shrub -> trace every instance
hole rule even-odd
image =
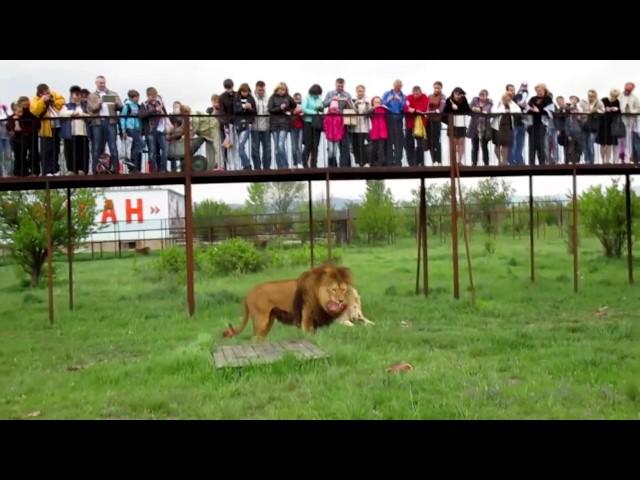
[[[225,274],[233,273],[238,274],[257,272],[263,270],[268,264],[268,256],[260,253],[254,245],[242,239],[232,239],[222,242],[220,245],[206,249],[206,252],[200,257],[206,262],[202,266],[205,270],[211,267],[217,272]]]

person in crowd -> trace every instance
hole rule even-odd
[[[70,101],[61,108],[60,115],[63,119],[61,123],[60,135],[64,143],[64,151],[66,162],[67,174],[75,174],[84,175],[89,172],[89,142],[87,134],[89,127],[88,122],[85,117],[89,116],[87,101],[82,101],[81,96],[82,89],[78,85],[70,87]]]
[[[424,166],[424,155],[426,135],[428,124],[427,116],[425,115],[428,110],[429,100],[428,96],[424,94],[419,86],[414,86],[412,90],[412,94],[406,97],[404,109],[406,130],[405,133],[405,147],[408,166]],[[422,128],[418,127],[422,121]]]
[[[142,126],[140,119],[138,118],[140,107],[139,101],[141,96],[137,90],[132,89],[127,92],[127,99],[124,101],[122,110],[120,112],[120,125],[121,137],[124,142],[129,137],[131,141],[130,159],[138,173],[142,170],[142,153],[143,149]]]
[[[59,113],[65,103],[64,97],[60,94],[50,90],[49,86],[45,84],[38,84],[36,91],[36,95],[31,99],[30,106],[31,113],[36,117],[41,119],[39,132],[41,165],[43,174],[47,176],[52,176],[59,173],[59,144],[60,140],[59,131]]]
[[[640,112],[640,100],[633,92],[636,85],[632,82],[627,82],[622,93],[619,98],[621,114],[625,114],[623,117],[626,133],[619,141],[619,157],[622,163],[637,162],[640,155],[640,136],[637,131],[640,124],[638,120],[638,115]]]
[[[515,126],[515,117],[512,113],[520,113],[520,107],[513,101],[511,93],[507,91],[502,95],[501,100],[496,106],[495,113],[500,115],[496,116],[491,119],[491,127],[494,132],[493,137],[498,152],[497,156],[499,165],[504,166],[508,165],[509,155],[509,149],[513,139],[513,133]]]
[[[107,88],[106,78],[100,74],[95,80],[96,90],[90,94],[87,100],[89,113],[93,116],[100,117],[92,120],[91,134],[92,150],[92,172],[96,172],[98,160],[105,151],[106,146],[108,145],[111,162],[112,173],[119,173],[119,165],[117,143],[117,113],[123,108],[123,103],[118,93]]]
[[[375,95],[371,100],[371,122],[370,137],[372,146],[371,149],[371,166],[388,166],[389,163],[386,157],[387,153],[386,143],[388,139],[388,126],[386,118],[387,110],[383,105],[381,97]]]
[[[356,119],[356,124],[352,133],[352,142],[354,155],[356,164],[361,167],[369,166],[370,161],[367,154],[367,140],[369,136],[370,127],[368,114],[371,109],[371,105],[365,94],[367,90],[363,84],[356,87],[356,98],[353,100],[355,112],[358,115]]]
[[[256,102],[251,93],[251,89],[247,83],[242,83],[239,88],[236,96],[234,108],[235,119],[235,124],[238,134],[238,149],[243,170],[251,170],[251,161],[247,149],[247,144],[250,138],[252,126],[255,119],[256,109]]]
[[[345,109],[353,110],[354,107],[351,95],[345,91],[345,81],[342,77],[335,80],[335,89],[327,92],[323,103],[325,107],[329,107],[330,102],[335,99],[337,99],[339,103],[340,112],[343,113]],[[350,135],[346,134],[348,128],[345,124],[345,132],[340,143],[340,158],[339,162],[341,167],[351,167],[350,142]]]
[[[146,91],[147,95],[147,100],[140,105],[139,116],[143,121],[143,131],[146,138],[148,147],[151,172],[156,173],[162,173],[167,171],[168,147],[166,135],[167,127],[169,121],[164,103],[162,99],[158,94],[157,89],[153,87],[148,87]]]
[[[323,126],[323,121],[322,114],[324,110],[324,105],[321,98],[322,92],[321,85],[315,84],[310,87],[307,96],[303,104],[303,120],[304,124],[303,129],[303,142],[304,146],[303,157],[303,168],[317,168],[318,152]]]
[[[537,84],[535,88],[536,95],[530,98],[528,105],[529,109],[527,113],[531,114],[532,124],[529,128],[529,165],[535,165],[535,159],[537,154],[539,164],[542,165],[546,163],[545,145],[546,133],[547,129],[543,118],[547,116],[545,109],[553,103],[551,97],[545,84]]]
[[[444,111],[445,115],[443,119],[447,124],[453,128],[453,135],[454,139],[456,161],[461,165],[463,160],[465,148],[466,124],[466,117],[472,113],[468,102],[466,98],[466,93],[461,87],[455,87],[451,95],[447,98]]]
[[[510,165],[523,165],[524,163],[523,151],[524,147],[525,135],[527,124],[531,119],[528,115],[516,115],[514,118],[514,137],[510,146],[509,151],[510,155],[509,162]],[[529,95],[527,82],[522,82],[517,92],[512,99],[520,108],[520,113],[527,113],[524,111],[528,111],[528,107],[527,103]],[[514,87],[510,84],[507,88],[511,87]]]
[[[328,167],[337,167],[337,156],[341,141],[346,132],[344,125],[344,120],[339,107],[339,101],[335,99],[331,101],[327,114],[323,120],[323,129],[327,140],[328,150]]]
[[[612,127],[616,122],[618,126],[624,126],[620,112],[620,104],[619,99],[621,91],[613,88],[610,92],[609,97],[605,97],[601,100],[606,114],[602,117],[596,139],[596,143],[600,145],[602,160],[604,164],[612,163],[614,150],[618,143],[618,136],[612,132]]]
[[[292,162],[294,168],[302,168],[303,129],[304,125],[303,119],[302,96],[300,93],[294,93],[293,98],[296,106],[292,114],[291,134],[290,136],[291,142]]]
[[[282,169],[289,168],[289,165],[286,150],[286,143],[287,137],[290,127],[290,119],[292,114],[296,108],[295,102],[288,92],[288,87],[285,82],[280,82],[276,87],[268,102],[268,109],[271,115],[270,120],[270,126],[276,148],[276,160],[277,168]]]
[[[592,165],[595,161],[595,156],[594,145],[597,133],[600,127],[601,118],[600,114],[604,113],[604,105],[598,98],[596,91],[592,89],[588,91],[587,99],[581,102],[581,110],[589,115],[584,117],[583,130],[583,150],[585,157],[585,162]]]
[[[485,166],[489,166],[489,155],[488,144],[491,139],[493,130],[491,129],[490,119],[485,116],[491,112],[494,102],[489,98],[487,89],[482,89],[477,97],[474,97],[471,102],[470,107],[472,113],[467,132],[467,137],[471,139],[472,145],[472,166],[477,166],[479,146],[482,145],[482,158]]]
[[[392,89],[384,93],[382,100],[383,104],[387,109],[388,132],[389,136],[387,144],[387,156],[392,165],[397,166],[402,166],[403,146],[403,112],[406,101],[406,97],[402,91],[403,83],[399,80],[395,80]]]
[[[38,142],[38,131],[40,127],[40,120],[31,113],[29,106],[30,102],[28,97],[22,95],[14,105],[13,115],[10,116],[7,122],[7,129],[12,142],[14,157],[14,169],[13,174],[16,176],[37,176],[40,172],[40,166]]]
[[[12,150],[10,138],[7,128],[7,119],[13,114],[9,112],[6,104],[0,104],[0,176],[10,176],[12,173],[12,169],[11,160]]]
[[[252,158],[254,169],[258,170],[263,169],[267,170],[271,168],[271,139],[268,104],[268,98],[266,94],[266,87],[264,81],[258,81],[255,86],[256,118],[253,126],[251,135],[252,143]]]
[[[429,96],[428,113],[428,123],[427,146],[430,151],[431,159],[433,165],[441,165],[442,161],[441,148],[441,140],[440,140],[442,125],[442,119],[441,115],[444,110],[446,102],[446,97],[442,92],[443,84],[439,80],[433,83],[433,93]]]

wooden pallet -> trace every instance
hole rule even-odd
[[[286,352],[290,352],[299,359],[304,360],[323,358],[327,358],[329,355],[315,345],[305,340],[289,340],[289,341],[257,343],[244,345],[228,345],[218,346],[213,355],[215,368],[240,367],[251,365],[270,363],[281,360]]]

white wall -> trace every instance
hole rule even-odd
[[[106,241],[123,240],[127,241],[166,238],[170,237],[168,220],[185,211],[183,207],[182,212],[176,207],[183,196],[163,189],[146,189],[132,190],[105,190],[104,194],[99,195],[97,200],[98,208],[95,223],[97,232],[90,236],[89,240],[96,241]],[[106,201],[111,201],[115,215],[115,223],[110,211],[104,209]],[[136,211],[140,205],[142,212],[141,217]],[[129,205],[129,217],[127,217],[127,201]]]

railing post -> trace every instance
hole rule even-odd
[[[190,121],[190,116],[183,114],[184,134],[184,152],[185,166],[184,170],[185,194],[185,220],[186,262],[187,276],[186,280],[187,286],[187,296],[188,312],[191,317],[195,312],[194,268],[193,243],[192,193],[192,161],[191,144]]]
[[[47,248],[47,273],[48,295],[48,302],[49,322],[52,326],[54,322],[54,311],[53,288],[53,268],[52,261],[53,253],[52,230],[52,219],[51,196],[49,182],[46,182],[46,226]]]
[[[625,191],[626,213],[626,225],[627,247],[627,256],[628,278],[629,284],[634,284],[633,265],[632,240],[632,222],[631,199],[630,176],[626,173],[625,180]]]

